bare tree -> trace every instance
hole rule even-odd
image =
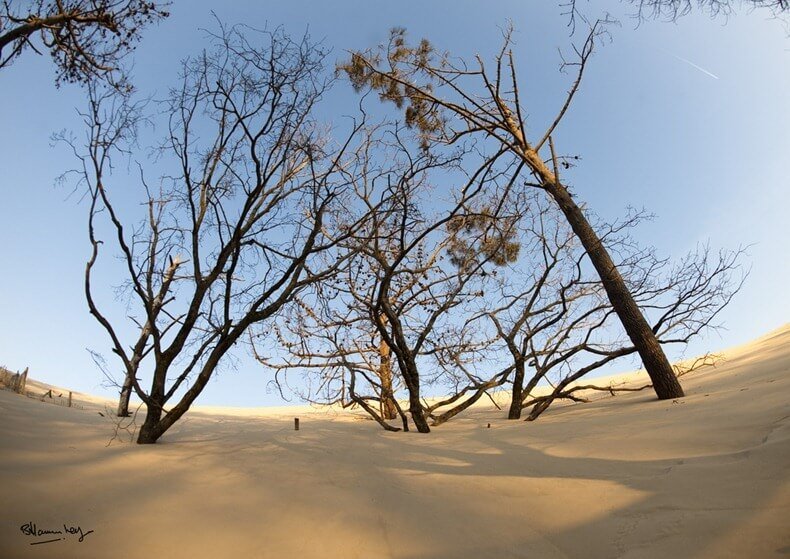
[[[138,221],[120,184],[132,176],[115,177],[112,162],[127,146],[141,117],[141,108],[116,92],[89,85],[90,111],[84,115],[89,130],[87,153],[80,153],[82,176],[90,191],[89,234],[92,250],[85,272],[85,290],[90,311],[109,335],[112,350],[122,362],[127,382],[146,405],[146,417],[138,433],[137,443],[154,443],[186,412],[251,325],[273,318],[300,290],[327,277],[343,265],[343,257],[322,257],[343,239],[324,235],[325,219],[347,184],[345,158],[360,123],[354,123],[344,144],[334,144],[312,114],[330,83],[323,73],[326,52],[305,37],[300,41],[291,40],[280,29],[255,33],[261,44],[249,42],[242,28],[234,27],[212,37],[212,50],[184,63],[180,85],[172,90],[165,106],[166,134],[153,164],[161,166],[158,187],[149,184],[142,163],[135,183],[142,196],[144,216]],[[126,276],[133,336],[129,344],[129,324],[122,324],[100,307],[93,288],[102,238],[113,239]],[[144,377],[150,378],[150,388],[143,388]]]
[[[715,318],[739,290],[746,276],[739,274],[740,268],[739,259],[743,251],[724,251],[714,254],[706,247],[701,247],[687,255],[674,267],[666,261],[656,259],[652,253],[647,253],[638,265],[640,271],[650,270],[651,277],[643,276],[639,285],[633,288],[639,304],[653,315],[652,328],[661,344],[674,344],[685,345],[706,330],[716,328]],[[574,384],[583,377],[618,358],[635,353],[636,349],[626,340],[616,343],[610,342],[604,346],[591,344],[585,332],[585,340],[566,350],[577,354],[595,357],[582,365],[577,364],[575,369],[555,379],[552,390],[548,395],[529,399],[525,393],[522,408],[533,406],[527,420],[535,420],[554,400],[566,398],[578,401],[586,401],[581,397],[574,394],[582,389],[601,390],[599,386]],[[604,388],[611,393],[652,388],[651,383],[638,388]],[[677,378],[690,371],[673,367]],[[560,352],[559,358],[568,363],[566,357]]]
[[[454,144],[467,137],[478,136],[497,144],[531,173],[535,181],[525,181],[545,192],[556,204],[579,240],[598,275],[612,307],[641,358],[652,380],[657,396],[662,399],[682,397],[683,391],[653,331],[641,311],[605,245],[561,178],[560,169],[565,162],[556,152],[553,137],[577,92],[596,41],[603,31],[604,21],[593,24],[584,44],[576,50],[576,58],[564,66],[576,68],[576,77],[558,112],[542,134],[531,140],[527,136],[516,71],[509,31],[490,71],[479,56],[473,65],[451,59],[449,55],[438,53],[426,39],[415,46],[407,45],[403,28],[391,31],[389,43],[374,50],[352,52],[351,59],[340,67],[357,90],[369,89],[378,93],[381,99],[404,109],[406,123],[417,131],[426,149]]]
[[[355,299],[364,295],[370,269],[358,268],[359,260],[354,258],[336,276],[321,284],[316,284],[296,297],[273,328],[278,344],[271,344],[269,353],[258,349],[266,346],[266,342],[253,335],[253,349],[258,361],[275,372],[274,382],[283,397],[287,397],[286,392],[293,392],[302,400],[318,405],[340,405],[345,408],[360,406],[385,429],[394,431],[401,430],[386,422],[400,417],[406,419],[394,394],[402,387],[390,349],[371,322],[369,314],[364,306],[355,304]],[[299,383],[290,382],[291,377],[298,373]]]
[[[735,4],[740,5],[753,9],[759,8],[769,10],[775,17],[787,12],[790,7],[788,0],[665,0],[629,0],[633,3],[638,5],[638,12],[637,16],[641,19],[650,18],[663,18],[673,21],[691,12],[695,4],[699,9],[708,13],[714,17],[721,15],[728,16],[735,10]]]
[[[692,12],[695,6],[704,13],[709,14],[711,18],[722,17],[726,18],[733,14],[739,6],[752,11],[757,9],[769,11],[771,16],[787,24],[786,17],[790,8],[790,0],[628,0],[628,2],[637,6],[637,12],[631,15],[640,23],[650,19],[662,19],[666,21],[674,22]],[[568,17],[568,24],[573,35],[579,22],[588,23],[588,19],[584,14],[580,5],[587,3],[576,0],[568,0],[560,3],[564,15]]]
[[[268,347],[269,352],[257,350],[272,341],[268,335],[251,335],[253,350],[258,361],[275,371],[274,384],[285,398],[286,386],[303,400],[322,405],[341,404],[345,407],[357,405],[366,409],[371,405],[379,409],[370,414],[386,426],[384,421],[398,418],[399,407],[394,395],[397,387],[390,347],[378,335],[365,308],[354,303],[365,289],[372,271],[357,252],[356,242],[350,238],[341,247],[349,257],[344,267],[326,281],[314,284],[295,297],[273,328],[277,342]],[[380,168],[376,159],[381,147],[386,149],[380,137],[382,126],[372,126],[365,131],[363,144],[354,153],[354,168],[364,169],[363,173],[346,175],[353,188],[338,207],[343,209],[334,214],[331,229],[342,234],[349,231],[351,222],[365,228],[387,201],[383,199],[373,200],[374,185],[390,180],[388,169]],[[290,385],[287,377],[295,371],[305,372],[297,385]],[[282,349],[286,350],[286,358],[282,358]]]
[[[169,16],[165,9],[170,2],[157,3],[141,0],[46,0],[18,1],[2,0],[0,7],[0,69],[12,65],[27,49],[41,55],[45,49],[49,52],[56,66],[56,85],[66,82],[84,83],[97,78],[119,85],[122,81],[117,75],[120,63],[124,56],[134,49],[144,27]]]
[[[508,236],[496,227],[508,222],[507,209],[501,202],[501,191],[510,190],[519,165],[501,164],[502,152],[486,157],[462,148],[445,157],[406,147],[396,129],[388,146],[379,140],[374,149],[385,166],[365,165],[366,171],[355,185],[356,204],[368,209],[369,215],[343,245],[351,256],[344,272],[331,283],[313,286],[308,297],[300,297],[279,336],[291,355],[285,361],[265,363],[281,371],[302,370],[318,372],[318,376],[307,373],[308,392],[320,395],[321,402],[360,406],[387,430],[410,430],[407,417],[393,396],[393,386],[404,386],[408,399],[408,413],[418,432],[429,432],[428,418],[439,424],[467,408],[492,388],[505,382],[508,371],[478,373],[480,352],[490,343],[476,337],[471,324],[462,324],[468,306],[481,303],[484,267],[513,256],[514,244],[487,241]],[[430,403],[422,397],[425,386],[441,386],[453,395],[445,400]],[[466,232],[485,250],[469,252],[459,250],[458,236]],[[390,405],[401,415],[401,428],[387,424],[386,406]],[[462,162],[468,158],[483,161],[475,171],[461,174]],[[448,180],[460,186],[437,192],[434,180]],[[470,222],[487,224],[471,231]]]
[[[514,372],[508,419],[519,419],[524,408],[533,407],[528,419],[536,419],[553,401],[563,398],[581,401],[575,382],[617,359],[637,353],[636,346],[618,335],[613,313],[600,282],[584,267],[584,252],[555,209],[533,199],[526,216],[520,223],[523,242],[520,261],[500,276],[498,289],[491,289],[491,297],[496,292],[501,304],[484,312],[510,356]],[[616,253],[632,294],[651,322],[653,331],[661,344],[686,344],[705,329],[715,325],[714,320],[742,285],[743,276],[738,277],[740,250],[713,255],[706,246],[692,252],[673,267],[667,259],[658,258],[653,249],[640,249],[628,233],[645,215],[633,211],[622,223],[597,227],[603,241]],[[535,396],[532,391],[547,381],[552,388],[547,396]]]

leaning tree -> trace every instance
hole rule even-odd
[[[0,6],[0,69],[11,65],[26,51],[32,51],[38,54],[48,51],[56,66],[56,85],[66,82],[83,83],[99,78],[118,85],[123,81],[118,73],[122,59],[135,47],[145,27],[168,16],[166,8],[169,2],[152,2],[144,0],[41,0],[17,1],[3,0]]]
[[[580,390],[601,388],[593,385],[580,385],[578,381],[616,360],[637,353],[635,346],[620,334],[601,283],[585,263],[585,252],[556,209],[533,194],[518,224],[518,238],[522,241],[519,259],[500,272],[488,290],[489,306],[470,320],[488,320],[513,368],[508,419],[519,419],[524,409],[531,407],[528,419],[533,421],[557,399],[583,401]],[[740,272],[741,250],[714,253],[707,247],[699,247],[674,264],[657,256],[654,248],[642,248],[629,234],[646,215],[632,211],[624,221],[596,226],[609,249],[616,253],[632,294],[645,313],[660,344],[685,345],[702,332],[716,325],[714,320],[741,287],[744,277]],[[547,394],[536,395],[543,385],[551,386]],[[611,393],[632,388],[607,388]]]
[[[426,149],[438,149],[470,137],[478,137],[495,144],[520,163],[533,177],[524,181],[543,191],[556,205],[579,240],[596,271],[610,303],[651,377],[657,396],[662,399],[683,396],[683,390],[653,331],[630,291],[627,282],[584,211],[561,178],[560,169],[565,162],[555,149],[554,136],[579,88],[585,69],[605,23],[599,21],[592,25],[584,44],[576,50],[577,58],[565,64],[576,69],[576,78],[556,115],[542,133],[532,138],[528,137],[525,119],[526,111],[519,94],[519,86],[509,32],[490,69],[479,56],[473,63],[452,59],[449,55],[437,52],[428,40],[423,40],[417,45],[407,44],[404,29],[393,29],[388,43],[375,49],[352,52],[350,59],[338,68],[347,75],[355,89],[376,91],[382,101],[391,102],[404,110],[405,123],[416,131]]]
[[[155,443],[190,407],[251,326],[271,318],[304,287],[323,280],[343,264],[343,256],[319,258],[343,241],[343,236],[326,237],[325,220],[348,183],[350,168],[345,159],[360,123],[350,125],[347,140],[337,145],[328,138],[327,128],[315,119],[315,109],[330,83],[324,72],[325,51],[306,37],[295,42],[280,30],[255,32],[234,26],[212,37],[211,50],[184,62],[180,82],[162,108],[165,130],[155,158],[136,162],[139,171],[120,174],[119,158],[133,156],[134,129],[141,121],[143,109],[112,89],[90,85],[90,110],[84,115],[88,129],[87,151],[75,147],[83,166],[79,171],[90,192],[89,233],[92,250],[85,272],[85,290],[90,311],[106,332],[125,373],[125,398],[131,387],[147,406],[137,443]],[[100,254],[107,243],[113,243],[124,274],[130,309],[127,323],[101,304],[95,292]],[[155,183],[149,182],[148,164],[160,177]],[[145,208],[142,217],[134,212],[134,207]]]

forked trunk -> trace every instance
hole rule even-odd
[[[161,409],[156,409],[149,406],[147,411],[145,420],[139,431],[137,441],[138,444],[155,444],[164,432],[160,422],[162,412]]]

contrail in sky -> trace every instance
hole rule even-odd
[[[684,62],[689,65],[696,69],[713,78],[719,80],[720,78],[714,74],[687,59],[674,54],[664,50],[665,53],[670,55],[680,61]]]

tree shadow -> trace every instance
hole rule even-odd
[[[790,379],[781,359],[746,374],[723,373],[687,383],[689,396],[678,403],[660,402],[640,393],[549,411],[534,424],[493,418],[489,410],[474,411],[426,434],[384,432],[367,421],[303,414],[300,431],[293,431],[293,418],[283,415],[264,418],[190,414],[156,445],[107,444],[109,424],[93,412],[66,409],[0,394],[3,496],[0,511],[0,556],[33,556],[28,542],[17,530],[23,522],[78,522],[95,531],[85,543],[65,542],[51,552],[63,557],[107,557],[122,545],[125,553],[137,557],[153,550],[173,556],[354,557],[438,558],[449,557],[665,557],[773,556],[790,545],[790,534],[782,520],[790,504],[790,406],[787,397]]]

